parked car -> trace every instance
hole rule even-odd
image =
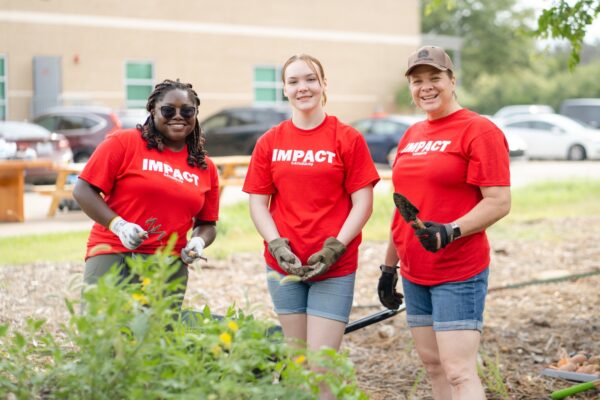
[[[76,106],[72,107],[61,107],[49,108],[42,114],[36,116],[33,120],[33,122],[51,131],[64,134],[68,140],[73,153],[74,161],[79,163],[87,161],[96,147],[106,137],[121,127],[121,122],[117,115],[111,109],[103,107]]]
[[[64,135],[51,132],[40,126],[32,123],[13,121],[0,121],[0,136],[4,141],[14,143],[15,151],[12,156],[6,158],[23,159],[30,159],[43,158],[50,159],[56,164],[68,163],[72,161],[73,154],[67,140]],[[32,169],[27,169],[25,179],[27,183],[41,183],[54,182],[56,178],[56,172],[54,169],[42,168],[36,168]]]
[[[519,115],[504,119],[500,121],[501,126],[504,131],[519,135],[527,144],[527,153],[529,158],[544,159],[562,159],[573,160],[600,159],[600,131],[589,127],[560,114],[531,114],[529,115]]]
[[[138,124],[143,125],[147,118],[149,114],[145,109],[123,109],[121,110],[116,110],[115,112],[120,120],[121,122],[121,127],[124,129],[135,128]]]
[[[11,141],[7,141],[3,136],[0,131],[0,160],[6,160],[15,158],[17,153],[17,147],[16,143]]]
[[[600,98],[578,98],[576,99],[567,99],[562,102],[559,113],[561,114],[586,124],[594,128],[600,128]]]
[[[378,115],[367,118],[361,119],[351,123],[352,126],[363,134],[374,162],[382,164],[392,164],[396,155],[398,142],[402,137],[407,129],[413,124],[426,118],[424,115]]]
[[[239,107],[224,109],[204,119],[200,124],[206,136],[206,148],[210,156],[247,155],[251,154],[259,137],[272,127],[291,117],[291,112],[290,108],[268,107]]]
[[[503,129],[501,119],[500,119],[486,115],[482,115],[489,119],[502,130],[507,141],[509,149],[509,156],[511,160],[526,160],[528,157],[527,144],[523,138],[516,133],[512,132],[511,130]]]
[[[494,114],[493,118],[505,118],[517,115],[529,114],[554,113],[554,110],[550,105],[532,104],[530,105],[513,105],[505,106],[501,108]]]

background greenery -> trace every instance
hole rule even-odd
[[[533,10],[518,8],[525,2],[514,0],[423,0],[421,4],[421,31],[426,34],[455,36],[463,39],[460,69],[457,73],[459,82],[458,97],[462,105],[483,114],[493,114],[502,106],[514,104],[549,104],[558,111],[561,102],[566,98],[589,97],[593,98],[600,97],[600,42],[584,45],[576,51],[581,62],[575,67],[572,63],[571,45],[566,42],[555,42],[551,45],[539,42],[537,28],[544,30],[543,20],[537,23]],[[409,113],[413,111],[407,87],[405,83],[398,88],[396,98],[399,111]],[[593,3],[593,8],[586,14],[586,18],[593,20],[600,7],[600,0],[581,0],[577,3]],[[579,15],[580,10],[556,9],[568,15]],[[581,22],[580,18],[570,22],[573,29]],[[566,27],[562,27],[563,37],[570,38]],[[549,0],[547,12],[553,11]],[[549,14],[545,20],[553,18]]]
[[[510,214],[490,229],[490,235],[510,235],[520,234],[525,239],[532,236],[531,230],[543,229],[543,224],[520,226],[517,230],[515,226],[526,221],[554,218],[576,217],[600,215],[600,180],[568,180],[570,181],[549,182],[513,189],[512,209]],[[25,264],[37,262],[73,262],[82,263],[88,232],[80,232],[0,238],[1,264]],[[218,236],[214,244],[207,249],[206,254],[208,258],[224,258],[233,252],[262,251],[262,240],[256,232],[250,219],[247,202],[241,202],[233,205],[222,207],[218,229]],[[363,232],[363,240],[387,240],[390,221],[393,210],[392,196],[378,193],[375,197],[374,212]]]

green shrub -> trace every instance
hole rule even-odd
[[[145,260],[139,258],[128,260],[130,268],[139,279],[123,278],[116,269],[100,279],[98,284],[84,288],[82,296],[85,311],[81,314],[79,301],[65,300],[71,317],[58,333],[45,332],[43,320],[29,320],[23,333],[0,324],[0,398],[97,399],[274,399],[278,398],[311,399],[317,397],[320,383],[326,382],[339,399],[367,399],[366,395],[357,388],[353,366],[345,355],[328,350],[312,353],[289,347],[283,341],[280,333],[270,333],[272,325],[231,308],[223,319],[212,318],[208,307],[202,313],[177,311],[178,297],[172,294],[181,282],[167,282],[177,265],[169,266],[171,261],[168,249]],[[328,372],[316,373],[319,367],[326,367]]]

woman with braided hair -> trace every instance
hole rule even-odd
[[[178,235],[174,250],[183,262],[172,278],[182,278],[184,287],[180,294],[183,298],[188,275],[187,266],[202,256],[203,249],[215,240],[219,206],[217,169],[204,151],[204,140],[197,118],[200,101],[191,84],[178,81],[166,80],[156,85],[145,106],[150,115],[144,123],[132,129],[121,130],[106,138],[94,152],[79,177],[73,194],[83,211],[96,222],[92,228],[87,245],[84,281],[92,285],[116,263],[127,276],[129,271],[124,259],[129,256],[153,254],[157,249],[165,246],[172,234]],[[187,239],[188,231],[193,228],[191,239]],[[97,247],[101,244],[108,244],[111,248]]]

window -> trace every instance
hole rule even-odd
[[[281,68],[273,66],[256,66],[254,69],[254,97],[255,103],[260,104],[278,105],[287,103],[287,99],[283,93],[283,84],[280,79],[281,73]]]
[[[6,81],[6,57],[0,54],[0,120],[6,120],[7,114],[7,103],[6,98],[7,94]]]
[[[153,89],[154,71],[154,66],[152,62],[136,61],[126,61],[126,78],[125,82],[126,90],[126,104],[127,108],[145,108],[147,100]]]

